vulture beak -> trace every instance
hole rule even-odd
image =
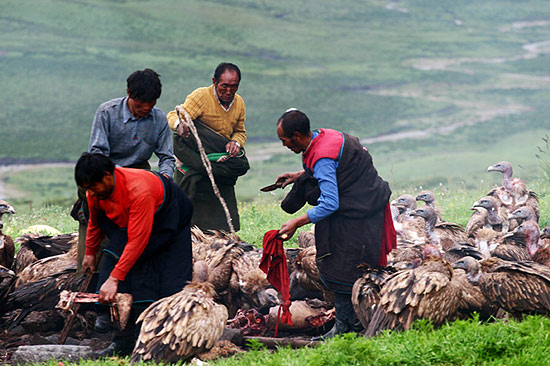
[[[492,165],[487,168],[487,172],[496,171],[501,171],[493,165]]]

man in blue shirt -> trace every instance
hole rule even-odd
[[[164,111],[154,106],[161,94],[161,83],[158,74],[151,69],[145,69],[131,74],[127,80],[127,97],[115,98],[100,105],[96,113],[92,126],[89,147],[89,153],[101,153],[109,157],[117,166],[151,169],[148,161],[154,152],[159,159],[159,171],[170,179],[174,173],[175,159],[173,155],[172,135]]]
[[[159,159],[159,172],[171,180],[174,171],[175,163],[172,134],[165,113],[155,106],[162,90],[159,74],[149,68],[133,72],[127,79],[127,96],[113,99],[101,104],[96,112],[92,126],[88,152],[104,154],[112,160],[115,165],[123,167],[146,169],[152,169],[148,161],[154,153]],[[78,266],[80,272],[84,256],[87,225],[88,209],[84,191],[79,190],[79,199],[73,208],[74,216],[79,221]],[[104,314],[96,320],[96,330],[105,331],[109,329],[108,317]]]
[[[357,266],[364,262],[372,267],[387,265],[387,255],[395,245],[395,232],[391,218],[389,203],[391,192],[388,183],[378,175],[368,150],[360,144],[358,139],[345,133],[330,129],[322,129],[311,131],[309,119],[304,113],[294,109],[283,113],[277,124],[277,134],[283,145],[295,153],[302,154],[304,170],[299,172],[282,174],[276,179],[284,186],[298,181],[301,176],[311,176],[317,181],[320,194],[315,206],[302,215],[284,223],[279,231],[279,237],[289,239],[299,227],[311,222],[316,224],[315,229],[316,262],[323,285],[334,294],[336,322],[334,328],[321,338],[329,338],[337,334],[353,331],[356,319],[351,300],[351,293],[354,283],[361,273]]]

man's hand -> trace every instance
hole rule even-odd
[[[239,143],[233,139],[226,144],[226,152],[229,153],[230,156],[233,157],[237,156],[240,151],[241,148]]]
[[[290,184],[295,182],[298,178],[298,177],[304,173],[303,169],[302,171],[296,172],[290,172],[284,173],[278,176],[276,182],[277,183],[281,183],[281,187],[283,188]]]
[[[189,137],[190,133],[190,131],[188,127],[184,122],[180,122],[177,127],[176,130],[177,134],[182,137],[185,138]]]
[[[85,255],[82,264],[82,269],[84,273],[91,272],[89,273],[93,273],[95,270],[95,256],[93,255]]]
[[[115,299],[115,295],[117,294],[118,286],[118,281],[115,277],[110,276],[109,277],[104,283],[101,287],[99,293],[99,299],[100,303],[104,304],[107,303],[112,303]]]
[[[291,238],[294,234],[297,229],[298,228],[311,222],[306,214],[291,220],[283,224],[281,228],[278,232],[278,236],[280,239],[287,240]]]

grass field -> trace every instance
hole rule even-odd
[[[425,322],[416,323],[412,330],[400,333],[386,333],[373,339],[358,338],[348,335],[331,340],[317,347],[300,349],[280,348],[276,351],[265,350],[257,343],[250,344],[250,351],[240,356],[208,363],[223,366],[260,365],[386,365],[514,365],[550,365],[548,357],[550,321],[547,317],[527,317],[522,323],[511,320],[483,323],[476,318],[456,322],[435,330]],[[254,202],[241,205],[241,230],[239,234],[244,241],[261,246],[264,231],[279,228],[284,221],[295,215],[286,215],[278,207],[278,202],[269,197]],[[37,209],[31,214],[20,214],[6,217],[4,231],[15,237],[28,226],[35,224],[50,225],[66,233],[76,231],[76,222],[69,217],[68,210],[57,206]],[[443,217],[448,220],[464,224],[469,216],[468,206],[483,191],[462,190],[450,193],[442,189],[436,192],[443,211]],[[128,359],[113,358],[102,361],[82,361],[80,365],[120,366],[128,364]],[[547,183],[534,182],[534,187],[548,199]],[[548,225],[549,206],[541,206],[541,216],[547,219],[540,226]],[[58,366],[58,360],[43,365],[48,366]],[[297,235],[287,245],[294,245]]]

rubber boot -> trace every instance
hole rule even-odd
[[[353,307],[350,294],[346,294],[334,293],[334,299],[335,315],[336,319],[333,328],[324,335],[312,338],[312,341],[319,341],[329,339],[337,335],[345,333],[354,332],[354,326],[357,320]]]
[[[96,355],[98,358],[114,356],[114,355],[123,356],[128,356],[132,354],[139,332],[139,327],[135,324],[140,312],[142,311],[136,311],[133,307],[126,327],[124,330],[118,330],[111,344],[106,348],[97,352]]]

